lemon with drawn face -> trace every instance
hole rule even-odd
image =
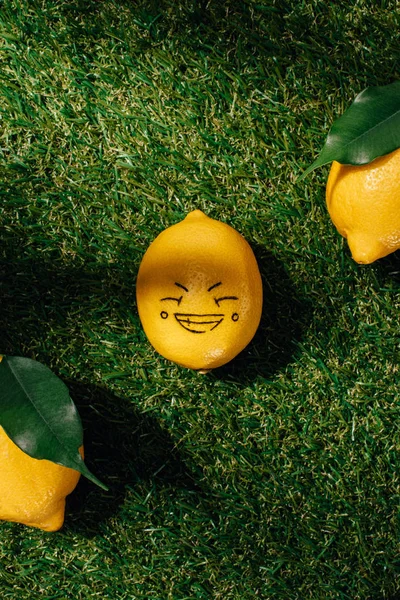
[[[142,260],[137,277],[137,303],[140,320],[147,336],[153,346],[162,356],[184,367],[199,370],[209,370],[227,363],[246,347],[253,337],[258,327],[262,309],[262,283],[256,259],[248,243],[238,232],[228,225],[208,217],[200,209],[187,214],[185,219],[161,232],[148,248]]]

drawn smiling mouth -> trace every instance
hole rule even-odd
[[[176,313],[174,315],[178,323],[185,329],[193,333],[205,333],[214,329],[223,321],[225,314],[198,314]]]

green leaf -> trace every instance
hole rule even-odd
[[[49,368],[38,362],[27,358],[5,356],[0,363],[0,424],[8,435],[20,449],[32,458],[49,460],[53,462],[76,470],[103,489],[108,490],[87,468],[79,452],[83,442],[83,431],[81,421],[75,405],[70,397],[68,389],[65,385]]]
[[[303,174],[300,179],[304,178],[313,170],[334,160],[342,164],[359,165],[367,164],[376,158],[389,153],[400,147],[400,80],[388,85],[367,88],[356,97],[353,103],[333,125],[328,135],[324,146],[318,157]]]

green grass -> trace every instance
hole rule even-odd
[[[327,166],[300,182],[296,179],[314,159],[332,123],[364,87],[393,82],[400,57],[400,18],[396,2],[255,1],[123,0],[60,2],[53,0],[4,0],[0,6],[0,274],[0,353],[34,358],[50,366],[69,386],[84,422],[87,464],[111,488],[106,493],[83,479],[69,499],[64,529],[52,535],[16,524],[0,523],[0,590],[3,598],[171,600],[213,599],[220,600],[393,600],[400,598],[399,519],[399,253],[365,267],[356,265],[328,217],[324,201]],[[196,207],[238,229],[254,248],[263,278],[265,302],[261,326],[251,345],[230,364],[204,377],[170,363],[154,352],[141,329],[135,303],[135,279],[142,255],[156,234]]]

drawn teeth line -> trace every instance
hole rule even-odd
[[[225,315],[221,314],[209,315],[184,315],[177,313],[179,314],[175,314],[175,318],[180,325],[189,331],[196,333],[205,333],[205,330],[197,330],[192,327],[197,326],[203,327],[210,326],[213,326],[208,330],[211,331],[217,327],[223,320]],[[207,317],[215,317],[210,320],[202,320]]]
[[[211,324],[218,323],[223,319],[208,321],[198,321],[187,319],[178,319],[179,322],[188,324],[189,325],[193,325],[191,324],[198,325],[206,325]]]
[[[207,314],[197,314],[179,313],[175,313],[176,318],[180,320],[189,319],[192,317],[202,319],[208,317],[212,317],[214,321],[225,316],[223,313]]]

